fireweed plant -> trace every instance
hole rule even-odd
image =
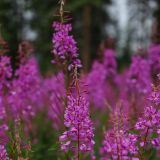
[[[7,97],[7,93],[10,86],[10,83],[5,79],[7,79],[11,78],[12,74],[12,71],[10,63],[10,58],[6,56],[3,55],[8,49],[7,43],[4,41],[2,37],[0,37],[0,71],[0,105],[0,134],[2,141],[1,139],[0,150],[0,159],[2,159],[6,160],[8,156],[7,153],[6,149],[6,145],[8,142],[8,138],[7,134],[8,128],[7,120],[6,105],[6,101],[5,101]]]
[[[60,12],[61,22],[54,22],[53,25],[55,32],[53,35],[53,40],[52,40],[54,48],[53,49],[54,62],[62,64],[73,75],[71,82],[73,84],[65,87],[68,89],[68,93],[66,99],[66,108],[64,114],[64,124],[66,128],[66,130],[59,138],[59,140],[61,144],[61,150],[65,152],[71,152],[72,158],[79,160],[83,158],[83,160],[88,153],[92,159],[95,159],[93,147],[95,143],[93,139],[94,135],[93,130],[93,125],[90,118],[89,113],[89,103],[86,99],[84,94],[80,92],[78,77],[77,68],[81,67],[81,63],[79,59],[78,60],[77,48],[76,43],[73,37],[74,36],[69,35],[69,33],[72,29],[72,28],[71,24],[68,24],[64,23],[63,12],[64,8],[64,0],[60,1]]]
[[[93,124],[90,118],[89,113],[89,104],[85,98],[85,94],[80,92],[79,83],[78,79],[77,78],[77,73],[75,73],[75,79],[73,83],[72,90],[72,92],[68,94],[67,99],[67,106],[64,115],[64,124],[67,130],[59,137],[59,139],[61,143],[61,148],[64,152],[69,151],[69,150],[73,152],[73,155],[74,159],[78,160],[81,158],[85,159],[85,155],[86,153],[90,154],[90,159],[95,159],[93,147],[95,143],[93,139],[94,137],[93,128]]]
[[[105,48],[102,52],[102,59],[97,59],[93,62],[90,72],[83,74],[78,72],[82,67],[79,57],[77,45],[72,32],[72,26],[64,8],[65,4],[65,0],[60,0],[60,5],[59,14],[60,20],[55,21],[52,26],[54,30],[52,41],[52,49],[51,53],[53,57],[52,62],[59,70],[56,70],[56,74],[51,74],[41,75],[38,65],[37,59],[32,55],[33,49],[32,45],[28,42],[24,41],[20,43],[17,52],[16,67],[12,67],[12,57],[7,55],[9,50],[8,45],[0,34],[0,160],[21,160],[40,159],[47,160],[51,159],[64,160],[85,160],[90,159],[95,160],[158,160],[160,157],[160,44],[154,43],[149,46],[145,56],[135,55],[131,57],[131,64],[120,72],[118,70],[115,50],[112,48]]]

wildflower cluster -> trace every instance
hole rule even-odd
[[[160,136],[159,138],[160,132],[159,134],[160,126],[160,111],[156,110],[157,109],[152,106],[148,106],[150,107],[146,107],[144,112],[144,116],[139,118],[136,124],[135,125],[135,129],[139,131],[141,136],[140,145],[141,147],[145,147],[150,144],[151,146],[151,143],[154,147],[159,148],[160,146]],[[153,134],[157,135],[156,136],[156,138],[152,138]]]
[[[65,152],[71,150],[74,154],[75,159],[79,160],[80,158],[80,154],[89,153],[90,153],[91,157],[91,159],[95,159],[94,154],[93,156],[94,150],[93,152],[93,147],[95,143],[93,139],[94,137],[93,128],[93,124],[91,121],[89,114],[89,104],[86,100],[84,94],[80,93],[79,86],[77,78],[76,77],[75,84],[75,93],[71,93],[71,94],[67,96],[67,107],[64,114],[64,124],[67,129],[67,131],[65,131],[59,139],[61,143],[61,149],[65,151]]]
[[[53,23],[53,27],[55,30],[55,34],[54,32],[52,41],[53,45],[53,51],[52,51],[54,58],[52,62],[55,63],[61,62],[59,63],[66,65],[69,71],[73,69],[75,66],[80,67],[81,67],[81,63],[79,59],[78,58],[76,42],[73,37],[74,36],[69,35],[69,33],[72,29],[72,28],[71,24],[63,24],[59,22],[55,22]]]
[[[151,90],[150,83],[151,85],[150,72],[150,66],[147,64],[149,64],[148,60],[146,60],[140,57],[137,56],[132,58],[132,63],[129,69],[127,76],[127,82],[128,90],[137,94],[138,93],[142,94],[146,94],[150,92]]]
[[[138,160],[137,155],[138,151],[138,147],[136,145],[138,136],[134,134],[127,132],[129,131],[129,127],[127,123],[127,115],[123,113],[124,109],[119,106],[116,106],[116,107],[111,115],[112,115],[111,120],[112,118],[112,128],[111,129],[106,131],[105,134],[104,139],[102,143],[102,148],[101,146],[100,152],[103,158],[101,159],[106,160],[110,158],[111,158],[115,160],[119,159],[121,160],[125,159],[126,160],[133,159]]]

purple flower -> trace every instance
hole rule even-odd
[[[160,93],[155,91],[153,92],[152,92],[150,97],[148,99],[154,104],[159,105],[160,103]]]
[[[52,120],[52,124],[55,129],[59,129],[63,127],[63,115],[65,106],[64,102],[65,92],[64,77],[63,73],[58,73],[60,74],[55,75],[44,80],[44,85],[43,87],[45,91],[45,102],[46,106],[49,106],[48,111],[48,115],[51,120]]]
[[[136,56],[132,58],[132,63],[129,69],[127,76],[127,82],[128,90],[132,92],[137,93],[145,94],[150,93],[151,89],[151,85],[149,84],[151,84],[150,71],[150,66],[148,65],[148,61],[138,56]]]
[[[0,145],[0,159],[4,160],[8,160],[7,152],[4,146],[2,145]]]
[[[43,105],[42,101],[40,100],[44,99],[42,97],[41,80],[41,76],[40,76],[37,62],[35,58],[31,58],[24,64],[20,65],[20,67],[16,70],[15,74],[15,78],[13,79],[12,84],[8,98],[8,102],[10,106],[11,111],[14,118],[21,117],[22,117],[24,121],[29,121],[35,114],[35,112],[39,110]]]
[[[153,146],[158,149],[160,149],[160,135],[156,138],[155,138],[151,141]]]
[[[87,75],[86,80],[87,86],[88,84],[89,97],[90,101],[96,106],[94,107],[100,108],[104,108],[105,104],[105,98],[106,94],[105,91],[106,87],[105,89],[106,81],[106,70],[103,64],[101,64],[97,62],[95,62],[92,67],[92,68],[91,72]]]
[[[159,142],[160,136],[160,131],[159,133],[160,127],[160,111],[153,107],[154,106],[150,106],[145,108],[143,116],[139,118],[136,124],[135,125],[135,129],[139,131],[140,139],[140,146],[142,147],[146,147],[147,144],[153,145],[153,146],[158,148],[160,146],[157,143]],[[152,137],[152,135],[156,135],[158,137],[154,138]]]
[[[72,28],[71,24],[63,24],[58,22],[54,22],[53,25],[54,30],[55,28],[55,34],[54,32],[52,41],[53,45],[53,49],[52,51],[54,58],[53,63],[57,63],[64,64],[66,63],[68,66],[68,70],[70,70],[74,68],[75,66],[80,67],[81,67],[81,63],[79,59],[78,59],[76,42],[71,34],[70,36],[69,33],[71,30],[72,32]]]
[[[102,141],[102,146],[100,150],[100,152],[102,156],[102,160],[106,160],[110,159],[110,158],[114,160],[120,159],[124,160],[122,159],[128,160],[136,158],[137,154],[138,148],[136,145],[137,141],[137,135],[129,133],[127,117],[124,107],[116,106],[116,107],[111,115],[112,129],[109,130],[105,132],[105,136],[103,142]]]
[[[90,102],[93,103],[94,107],[98,108],[99,110],[100,108],[102,109],[106,107],[106,105],[114,105],[116,101],[118,89],[117,69],[117,65],[116,61],[115,52],[113,49],[105,49],[104,53],[104,58],[102,62],[103,63],[101,63],[97,61],[94,62],[91,70],[86,77],[87,85],[88,85],[89,95]]]
[[[8,143],[9,139],[6,133],[7,130],[8,132],[8,125],[7,123],[8,119],[7,115],[8,116],[6,111],[8,106],[8,95],[9,91],[11,88],[11,81],[10,79],[12,75],[12,71],[10,62],[10,58],[6,56],[0,56],[0,88],[0,146],[1,144],[0,149]],[[1,154],[0,158],[2,156]]]
[[[135,158],[136,158],[137,151],[138,149],[136,145],[137,141],[137,136],[133,134],[129,134],[123,130],[116,131],[112,129],[113,130],[110,130],[105,133],[105,137],[102,145],[103,145],[100,151],[103,158],[101,159],[104,160],[109,160],[107,159],[112,158],[113,160],[122,159],[129,160]]]
[[[104,59],[103,63],[106,70],[107,78],[115,78],[117,71],[117,65],[116,61],[115,52],[113,49],[106,49],[104,52]]]
[[[80,96],[81,97],[74,97],[71,95],[69,96],[68,97],[68,105],[65,111],[64,118],[64,125],[66,126],[67,130],[68,131],[65,131],[59,139],[61,143],[61,149],[65,151],[71,150],[72,151],[76,154],[80,154],[76,152],[84,153],[82,152],[86,153],[87,152],[93,154],[93,148],[95,141],[94,143],[93,136],[94,138],[93,129],[93,125],[90,119],[89,114],[89,106],[88,102],[86,102],[85,98]]]
[[[149,128],[151,132],[154,128],[155,127],[159,125],[160,119],[159,120],[160,116],[160,112],[158,111],[157,113],[157,110],[152,106],[148,106],[150,107],[146,107],[144,113],[143,117],[139,118],[138,122],[136,123],[135,128],[138,130],[140,130],[145,133],[145,132],[147,129],[148,128]]]
[[[7,79],[11,78],[12,74],[12,70],[10,62],[10,58],[6,56],[0,56],[0,83],[1,81],[0,86],[0,90],[3,84],[4,87],[4,85],[8,86],[8,82]]]

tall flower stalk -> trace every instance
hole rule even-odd
[[[101,146],[100,152],[102,156],[102,160],[107,160],[111,158],[111,159],[116,160],[140,160],[137,158],[138,148],[136,145],[137,141],[137,135],[128,132],[128,130],[129,130],[127,122],[127,115],[124,114],[124,108],[117,106],[113,111],[112,115],[111,113],[112,124],[112,128],[106,131],[105,134],[104,139],[102,143],[102,148]]]
[[[64,10],[65,2],[64,0],[60,0],[60,10],[59,8],[60,23],[59,21],[55,21],[53,24],[53,28],[55,32],[54,31],[52,41],[53,45],[53,49],[52,52],[53,58],[52,63],[56,64],[62,69],[65,74],[65,82],[66,88],[68,88],[70,79],[70,71],[73,71],[75,67],[75,66],[80,67],[81,67],[81,63],[79,59],[78,60],[78,56],[77,52],[78,50],[75,39],[74,38],[70,33],[72,30],[72,25],[69,23],[67,23],[69,17],[65,16],[66,11]]]
[[[91,159],[95,159],[94,155],[93,154],[93,148],[95,141],[94,143],[93,136],[94,138],[93,129],[93,125],[90,118],[89,113],[89,104],[86,100],[84,95],[80,91],[79,86],[79,82],[77,77],[77,73],[75,71],[75,75],[74,84],[72,88],[73,89],[74,88],[67,97],[68,101],[64,116],[64,124],[67,130],[61,135],[59,139],[61,143],[61,149],[66,152],[68,151],[72,151],[75,158],[75,159],[80,160],[80,158],[81,154],[85,154],[86,153],[90,154],[91,158]]]
[[[12,75],[12,71],[11,66],[10,59],[9,57],[4,55],[8,50],[8,46],[7,42],[3,39],[1,35],[0,36],[0,159],[7,160],[8,157],[6,149],[6,146],[9,140],[7,133],[7,132],[9,128],[8,121],[9,117],[8,117],[9,115],[7,114],[8,112],[7,100],[8,92],[10,88],[10,84],[11,84],[9,79],[11,79]]]

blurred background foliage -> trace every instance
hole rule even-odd
[[[91,67],[91,63],[94,59],[99,51],[103,41],[108,37],[113,37],[115,42],[118,55],[118,59],[120,63],[120,66],[128,62],[130,58],[130,54],[137,51],[138,48],[142,48],[146,49],[146,46],[150,43],[151,29],[152,24],[155,18],[159,21],[160,4],[160,0],[133,0],[120,0],[117,4],[117,1],[113,0],[82,0],[78,1],[74,0],[66,0],[66,10],[71,12],[69,14],[72,19],[71,21],[73,24],[74,29],[73,32],[76,39],[78,43],[79,50],[82,61],[84,65],[84,70],[87,71]],[[58,19],[54,16],[58,8],[58,0],[47,0],[43,1],[35,0],[0,0],[0,16],[1,32],[10,45],[10,53],[13,58],[13,65],[15,62],[15,57],[17,56],[17,52],[18,44],[23,40],[30,40],[34,45],[35,49],[35,53],[39,59],[40,65],[42,72],[44,72],[53,68],[49,62],[51,58],[51,54],[52,44],[51,42],[53,30],[52,27],[52,22]],[[123,10],[119,5],[120,3],[125,4],[127,9],[127,21],[124,29],[120,25],[123,21],[123,15],[119,16]]]
[[[29,40],[33,43],[35,48],[35,52],[39,60],[42,71],[46,71],[46,69],[51,69],[51,65],[49,62],[51,58],[51,54],[52,44],[51,42],[53,30],[52,29],[52,21],[58,19],[54,16],[58,8],[58,0],[45,0],[45,2],[36,0],[0,0],[0,16],[1,30],[2,34],[9,43],[10,45],[10,54],[12,54],[14,61],[17,53],[18,44],[23,40]],[[111,21],[111,20],[104,6],[111,4],[111,0],[94,0],[96,1],[88,0],[83,0],[79,1],[71,0],[67,1],[66,10],[71,11],[70,15],[74,24],[74,35],[77,41],[79,46],[79,50],[81,57],[84,61],[84,62],[87,70],[90,65],[89,60],[94,58],[101,40],[106,37],[105,25]]]

